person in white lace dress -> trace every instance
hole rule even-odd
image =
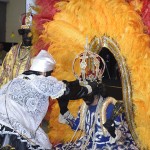
[[[49,96],[52,99],[56,99],[62,96],[67,97],[74,99],[80,98],[91,92],[95,85],[91,84],[86,87],[79,85],[78,81],[66,82],[68,81],[59,81],[54,77],[50,76],[55,66],[55,61],[51,55],[45,50],[41,50],[39,54],[34,58],[30,70],[25,72],[7,83],[0,90],[0,149],[8,144],[13,147],[17,150],[40,149],[51,149],[52,147],[47,135],[42,129],[40,125],[43,119],[46,114],[49,104]]]

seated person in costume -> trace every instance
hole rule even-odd
[[[87,96],[83,98],[84,102],[85,102],[80,108],[77,119],[75,118],[71,115],[69,111],[67,111],[64,115],[60,115],[59,118],[59,122],[68,124],[76,133],[77,130],[81,130],[81,135],[83,132],[84,136],[75,141],[74,140],[67,144],[56,146],[58,150],[59,148],[63,150],[69,149],[82,150],[91,150],[110,149],[115,150],[119,149],[126,150],[138,150],[138,149],[135,144],[129,131],[127,123],[126,123],[124,114],[120,114],[119,116],[113,116],[114,112],[117,111],[115,107],[120,104],[113,98],[109,97],[105,99],[102,97],[102,93],[100,91],[101,89],[100,84],[99,88],[100,88],[99,92],[93,92]],[[58,103],[61,105],[61,102]],[[63,106],[64,108],[64,103]]]
[[[41,150],[47,149],[51,149],[52,147],[46,134],[42,129],[40,125],[47,111],[49,103],[49,98],[54,99],[61,97],[65,98],[66,97],[72,99],[77,98],[75,99],[81,98],[92,92],[97,85],[97,83],[88,83],[92,85],[84,86],[80,86],[77,80],[69,82],[65,81],[59,81],[55,78],[51,76],[51,72],[52,72],[55,66],[55,61],[51,55],[45,50],[41,50],[39,54],[34,58],[30,70],[26,71],[22,74],[10,81],[6,84],[0,89],[0,131],[0,149],[8,145],[12,146],[17,150],[21,150],[36,149],[34,150],[43,149]]]
[[[128,126],[125,120],[125,116],[123,112],[123,106],[122,102],[118,102],[112,97],[105,98],[105,89],[101,81],[103,72],[105,68],[105,64],[102,58],[96,54],[88,53],[86,50],[86,53],[81,54],[80,61],[82,64],[88,62],[88,64],[83,66],[84,68],[80,65],[82,70],[85,69],[83,74],[78,78],[81,84],[86,84],[87,80],[98,81],[98,87],[89,94],[83,98],[84,102],[82,106],[79,109],[77,118],[74,118],[69,111],[67,107],[68,103],[61,100],[62,97],[58,99],[61,114],[59,116],[59,122],[64,124],[68,124],[76,132],[69,143],[56,145],[54,149],[61,150],[95,150],[108,149],[115,150],[119,149],[126,150],[138,150],[135,144],[129,131]],[[89,74],[88,69],[84,67],[89,67],[95,68],[92,64],[96,64],[97,61],[99,61],[99,69],[95,69]],[[81,137],[76,140],[75,137],[77,131],[81,133]],[[91,65],[86,59],[90,58]],[[94,75],[99,75],[97,76],[93,76],[93,71],[95,71]],[[93,56],[93,61],[92,59]]]
[[[22,42],[19,44],[12,46],[10,50],[5,57],[1,67],[0,70],[0,87],[20,74],[29,69],[31,64],[30,63],[30,56],[32,41],[31,25],[32,20],[31,19],[31,14],[30,12],[26,14],[25,13],[22,19],[23,20],[22,23],[21,27],[18,31],[21,36],[22,36]]]

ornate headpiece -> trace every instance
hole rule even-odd
[[[73,64],[73,72],[77,80],[78,79],[80,83],[80,84],[84,84],[85,85],[89,83],[86,81],[94,81],[101,82],[102,80],[102,76],[104,72],[105,68],[105,63],[102,57],[101,57],[97,54],[93,52],[92,51],[92,45],[93,47],[92,43],[89,43],[88,45],[88,39],[86,42],[85,49],[83,53],[81,53],[75,57]],[[80,68],[79,75],[77,72],[79,71],[75,71],[75,67]],[[100,44],[100,41],[97,43]]]
[[[32,19],[33,17],[31,7],[30,7],[28,12],[21,15],[21,22],[22,26],[21,24],[21,29],[30,29],[30,28],[32,24]]]

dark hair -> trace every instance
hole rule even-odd
[[[24,75],[32,75],[30,74],[41,75],[42,73],[42,72],[30,70],[23,72]],[[45,74],[46,77],[52,75],[50,74],[54,71],[52,71],[45,72],[46,76]]]

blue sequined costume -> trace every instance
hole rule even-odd
[[[57,149],[62,150],[60,149],[69,150],[109,150],[138,150],[138,149],[135,144],[135,143],[132,138],[131,134],[129,131],[128,126],[125,120],[125,115],[123,114],[119,116],[115,119],[115,130],[116,136],[115,138],[111,137],[109,133],[106,134],[108,135],[104,135],[103,130],[103,128],[101,122],[100,110],[104,102],[100,103],[102,104],[97,103],[99,104],[92,106],[92,105],[87,107],[87,108],[84,127],[85,135],[81,137],[81,138],[74,142],[69,143],[62,145],[57,146]],[[70,127],[74,130],[80,130],[78,127],[79,124],[81,120],[85,119],[83,118],[81,118],[80,111],[81,113],[81,108],[78,113],[78,115],[76,119],[74,118],[71,119],[67,118],[68,121],[71,122],[72,126]],[[113,104],[109,104],[106,110],[106,117],[108,120],[111,116],[114,106]]]

